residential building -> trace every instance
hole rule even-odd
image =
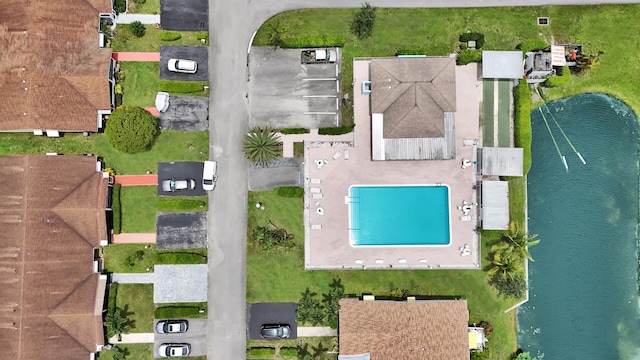
[[[90,360],[104,343],[102,313],[107,277],[99,273],[98,249],[107,243],[106,207],[108,194],[108,174],[102,172],[100,162],[93,156],[27,156],[0,157],[0,281],[0,344],[3,359],[26,360],[46,360],[54,358],[69,360]]]
[[[110,48],[101,48],[104,44],[104,37],[99,35],[100,18],[111,18],[113,13],[111,0],[84,0],[34,1],[23,2],[10,0],[0,0],[0,91],[3,101],[3,114],[0,118],[0,132],[32,132],[37,135],[59,136],[59,132],[95,132],[102,127],[105,118],[113,109],[115,94],[113,76],[115,64]]]

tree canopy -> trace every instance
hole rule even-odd
[[[127,153],[137,153],[148,149],[151,145],[159,132],[157,118],[150,114],[141,107],[136,107],[122,106],[112,112],[106,124],[105,132],[111,146],[117,150]]]

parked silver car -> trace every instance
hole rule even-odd
[[[177,179],[166,179],[162,181],[162,190],[166,192],[172,192],[186,190],[194,190],[196,186],[196,181],[193,179],[175,180]]]
[[[171,358],[180,357],[184,357],[189,356],[190,352],[190,345],[182,343],[164,343],[159,346],[158,351],[158,356],[163,357]]]
[[[262,338],[270,340],[274,340],[285,339],[290,336],[290,326],[282,324],[272,324],[268,325],[262,325],[260,333]]]
[[[189,324],[187,320],[163,320],[157,322],[156,327],[156,332],[159,334],[164,334],[185,333],[188,329]]]

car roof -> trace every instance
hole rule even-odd
[[[217,162],[215,161],[204,161],[204,173],[212,172],[215,176],[216,173],[217,167]]]

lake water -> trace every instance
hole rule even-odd
[[[518,310],[518,342],[520,347],[534,355],[548,360],[565,359],[593,360],[640,359],[640,307],[637,282],[638,220],[639,216],[638,127],[636,116],[630,108],[620,101],[603,95],[588,94],[548,103],[549,113],[541,107],[561,154],[567,158],[567,171],[539,110],[532,111],[533,144],[532,166],[528,178],[529,234],[539,234],[541,243],[529,249],[536,262],[529,262],[530,301]],[[585,166],[558,127],[587,162]]]

